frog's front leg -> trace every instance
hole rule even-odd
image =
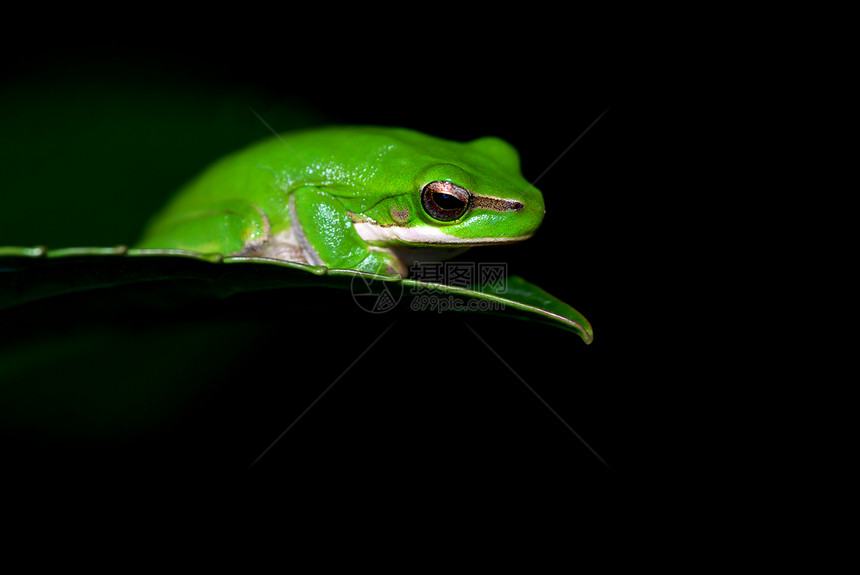
[[[349,269],[381,274],[392,274],[401,273],[397,259],[389,253],[375,250],[359,236],[347,211],[337,198],[325,192],[323,188],[301,187],[290,194],[290,208],[292,231],[296,242],[301,248],[305,258],[310,263],[330,268]]]

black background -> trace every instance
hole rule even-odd
[[[667,133],[659,104],[665,86],[635,50],[618,49],[608,40],[580,43],[575,22],[555,23],[545,15],[535,20],[463,26],[448,19],[421,24],[344,27],[347,33],[310,26],[282,31],[274,18],[241,33],[212,31],[179,41],[160,34],[63,37],[6,47],[4,87],[99,85],[182,93],[189,88],[256,108],[278,131],[278,103],[308,112],[308,122],[400,125],[458,141],[492,134],[510,141],[521,153],[524,175],[543,191],[548,211],[539,235],[520,245],[472,250],[464,258],[506,262],[510,273],[525,277],[580,310],[594,325],[595,342],[587,347],[576,335],[543,325],[474,314],[411,313],[401,308],[387,314],[371,315],[356,307],[348,292],[243,294],[221,303],[195,302],[178,311],[99,311],[99,295],[79,295],[7,315],[7,326],[28,323],[27,333],[70,331],[93,322],[110,325],[117,348],[165,322],[229,327],[217,347],[190,355],[200,382],[153,426],[111,439],[95,441],[7,429],[9,452],[25,469],[62,468],[82,474],[104,470],[173,474],[203,472],[222,476],[269,475],[311,482],[324,478],[348,478],[405,484],[418,480],[477,487],[492,485],[512,489],[558,482],[572,484],[584,477],[652,465],[665,451],[665,401],[679,382],[668,375],[673,359],[663,305],[682,284],[667,288],[658,281],[666,266],[665,168],[677,143]],[[121,386],[135,362],[104,362]],[[243,134],[269,135],[249,111]],[[157,365],[158,356],[130,356],[135,361]],[[336,384],[309,410],[304,411],[336,380]],[[670,256],[671,265],[684,266],[684,258]]]

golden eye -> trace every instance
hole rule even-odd
[[[468,190],[450,182],[444,181],[434,181],[425,185],[421,192],[422,205],[427,214],[434,219],[444,222],[454,221],[463,215],[469,208],[471,196]]]

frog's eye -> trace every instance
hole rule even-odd
[[[421,192],[422,205],[427,214],[434,219],[445,222],[456,220],[468,209],[471,196],[468,190],[450,182],[444,181],[434,181],[425,185]]]

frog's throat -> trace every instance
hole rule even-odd
[[[513,243],[527,239],[534,234],[510,237],[506,236],[501,236],[470,238],[463,238],[445,233],[441,228],[427,227],[403,227],[387,225],[383,226],[368,221],[354,223],[354,227],[359,236],[368,243],[398,243],[410,245],[434,245],[438,246],[455,245],[467,245],[472,246]]]

